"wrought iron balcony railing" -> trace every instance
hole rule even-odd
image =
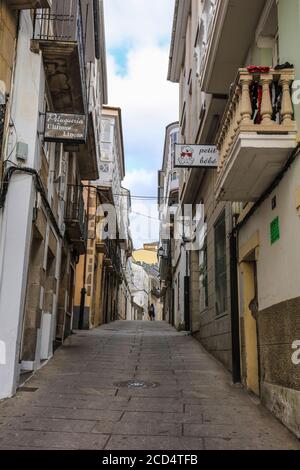
[[[51,5],[51,0],[11,0],[9,3],[10,8],[14,10],[37,9],[40,8],[49,8]]]
[[[34,12],[33,27],[33,49],[40,49],[43,53],[46,71],[49,81],[50,90],[54,95],[54,103],[55,111],[82,113],[86,113],[87,93],[85,63],[85,38],[83,26],[81,3],[79,0],[53,0],[51,8],[37,10]],[[66,110],[66,102],[64,107],[60,107],[60,100],[63,94],[72,93],[72,89],[68,90],[68,81],[74,87],[72,105]],[[83,97],[75,97],[80,88]]]
[[[71,241],[79,252],[84,252],[86,247],[87,239],[88,226],[87,215],[85,209],[83,195],[81,186],[69,185],[67,191],[67,198],[66,205],[65,218],[66,230]]]
[[[106,248],[106,258],[107,264],[117,272],[121,273],[121,264],[122,266],[120,252],[115,240],[112,240],[108,238],[104,239],[104,244]]]

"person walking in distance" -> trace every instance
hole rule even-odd
[[[152,303],[149,309],[149,313],[150,321],[155,321],[155,308],[153,303]]]

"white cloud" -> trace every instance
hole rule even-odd
[[[151,167],[157,167],[161,164],[165,129],[166,125],[177,119],[178,111],[178,87],[167,81],[168,49],[153,46],[149,46],[129,52],[128,57],[128,74],[123,77],[117,74],[117,66],[114,60],[110,55],[108,62],[109,86],[109,102],[121,107],[123,113],[124,137],[126,145],[127,157],[131,158],[131,153],[139,160],[134,162],[139,166]]]
[[[109,18],[109,22],[106,26],[106,32],[107,42],[110,48],[121,47],[125,45],[140,46],[147,44],[156,44],[161,41],[167,40],[171,35],[171,22],[174,6],[174,0],[105,0],[104,4],[106,17]]]
[[[156,199],[147,200],[143,200],[132,198],[131,232],[134,236],[134,240],[135,248],[139,248],[143,246],[144,243],[158,240],[159,226],[157,203]],[[134,195],[141,196],[147,196],[153,193],[153,189],[154,187],[156,192],[157,182],[157,171],[147,171],[143,169],[138,169],[127,173],[124,182],[125,187],[129,188]]]
[[[126,170],[127,177],[124,183],[133,194],[157,196],[157,170],[161,167],[162,163],[165,129],[168,124],[178,119],[178,86],[167,81],[168,58],[173,16],[174,0],[105,0],[106,30],[108,57],[108,73],[109,103],[122,109],[125,148]],[[157,240],[159,223],[152,219],[151,237],[143,228],[139,230],[138,224],[132,224],[132,233],[136,245],[141,245],[144,238],[148,240]],[[145,213],[136,200],[133,204],[135,211]],[[148,221],[140,216],[140,221],[144,221],[144,228]],[[126,68],[122,67],[126,61]],[[122,70],[120,74],[120,63]]]
[[[128,171],[124,180],[124,185],[129,188],[131,188],[135,195],[144,196],[153,195],[153,187],[156,192],[157,184],[157,173],[155,170],[151,171],[148,171],[144,169],[136,169],[129,172]]]

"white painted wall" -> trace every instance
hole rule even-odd
[[[19,372],[19,351],[24,307],[31,233],[32,217],[32,210],[34,198],[33,181],[31,176],[22,174],[15,174],[12,179],[8,191],[5,209],[2,218],[0,238],[2,251],[0,255],[1,264],[0,279],[0,341],[4,341],[6,348],[6,364],[0,366],[0,399],[14,394]],[[11,117],[14,123],[15,134],[10,136],[7,152],[13,147],[16,139],[28,144],[29,150],[26,166],[37,167],[37,133],[39,113],[39,94],[42,77],[42,67],[41,56],[30,52],[30,41],[32,34],[30,11],[20,13],[20,30],[17,51],[17,58],[14,87],[12,100],[9,104],[11,108]]]
[[[132,263],[132,294],[134,298],[135,303],[140,306],[144,309],[144,320],[148,320],[148,311],[149,297],[150,283],[148,274],[143,267],[135,263]]]
[[[260,240],[258,264],[257,263],[258,274],[258,285],[259,309],[261,310],[283,301],[299,297],[300,293],[299,278],[300,280],[300,249],[298,249],[300,237],[300,215],[297,210],[296,205],[296,191],[300,186],[300,159],[299,156],[295,162],[271,197],[267,199],[241,230],[239,238],[239,245],[242,246],[259,230],[259,236]],[[279,215],[281,239],[271,246],[270,237],[270,223]],[[277,208],[272,211],[271,204],[271,200],[275,194],[277,198]]]

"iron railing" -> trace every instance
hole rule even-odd
[[[83,87],[86,93],[87,88],[86,83],[85,57],[86,47],[86,43],[83,25],[82,9],[80,0],[53,0],[52,5],[50,9],[39,9],[34,12],[33,27],[33,39],[37,41],[42,41],[44,42],[77,43],[78,47],[80,64],[81,76]]]
[[[106,247],[107,257],[110,259],[113,266],[116,271],[121,272],[121,267],[122,267],[120,251],[119,247],[118,247],[114,241],[108,238],[107,237],[104,241]]]
[[[55,0],[50,9],[39,9],[34,13],[33,26],[33,39],[44,41],[75,42],[80,42],[84,47],[82,20],[80,0],[70,1],[72,0]]]
[[[67,195],[65,217],[65,222],[67,226],[73,226],[75,225],[79,227],[81,234],[81,238],[86,241],[87,240],[88,224],[87,215],[85,209],[82,188],[82,186],[68,185],[67,191]]]

